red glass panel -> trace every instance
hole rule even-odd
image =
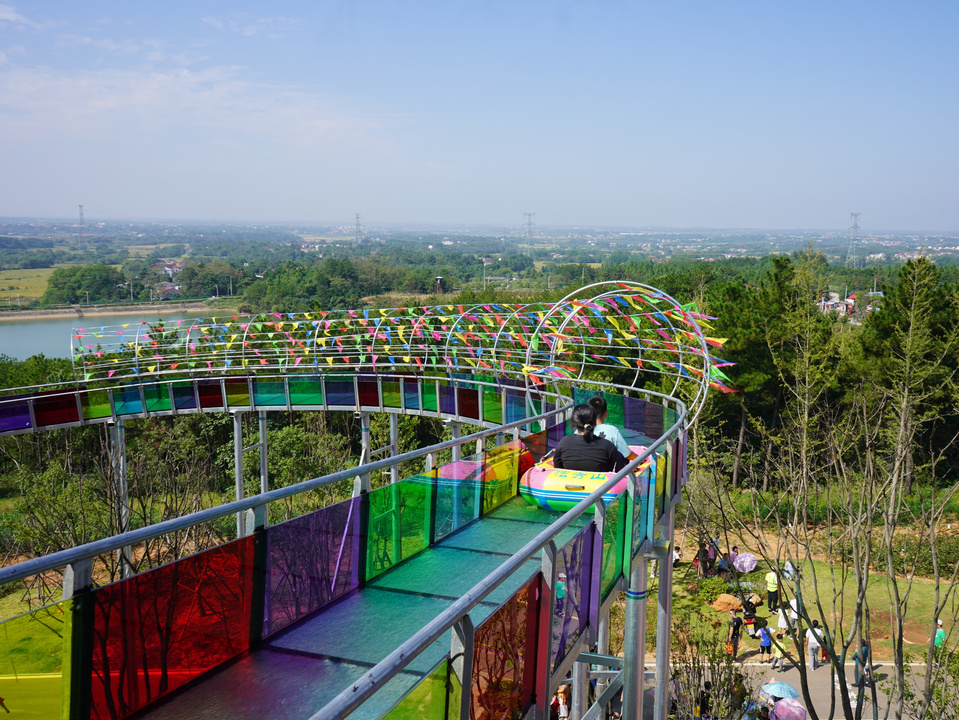
[[[79,411],[75,393],[64,394],[60,392],[54,393],[41,393],[34,402],[34,412],[38,427],[67,423],[74,423],[79,422]]]
[[[476,419],[480,419],[479,401],[478,392],[474,389],[458,388],[459,416]]]
[[[223,408],[223,396],[220,383],[216,381],[198,381],[197,388],[201,408]]]
[[[377,381],[361,381],[358,382],[360,402],[360,406],[377,407],[380,405],[380,399]]]
[[[96,590],[94,612],[94,634],[91,718],[117,720],[127,717],[160,697],[249,648],[254,537],[247,537]]]

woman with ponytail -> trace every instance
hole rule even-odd
[[[613,472],[625,466],[627,461],[611,442],[602,437],[593,434],[597,423],[596,411],[588,402],[576,406],[572,412],[571,423],[574,433],[566,436],[558,443],[553,455],[554,467],[572,470],[595,472]]]

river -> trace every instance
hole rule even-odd
[[[0,320],[0,353],[22,361],[33,355],[42,354],[48,357],[70,357],[72,353],[72,330],[79,327],[90,328],[128,324],[138,324],[144,320],[154,322],[161,317],[166,322],[214,315],[233,314],[230,310],[203,311],[166,312],[162,313],[145,311],[125,314],[78,317],[63,317],[8,319]]]

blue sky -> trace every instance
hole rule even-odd
[[[519,227],[528,211],[540,225],[790,228],[848,228],[850,211],[860,212],[863,230],[959,230],[959,86],[959,2],[660,0],[554,0],[377,0],[251,3],[241,0],[150,3],[0,0],[0,216],[73,217],[82,202],[88,220],[126,218],[351,222],[358,211],[367,225],[398,222]]]

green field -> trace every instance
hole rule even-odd
[[[0,302],[16,306],[18,292],[22,302],[41,298],[47,287],[47,283],[55,268],[40,268],[27,270],[0,270]]]

